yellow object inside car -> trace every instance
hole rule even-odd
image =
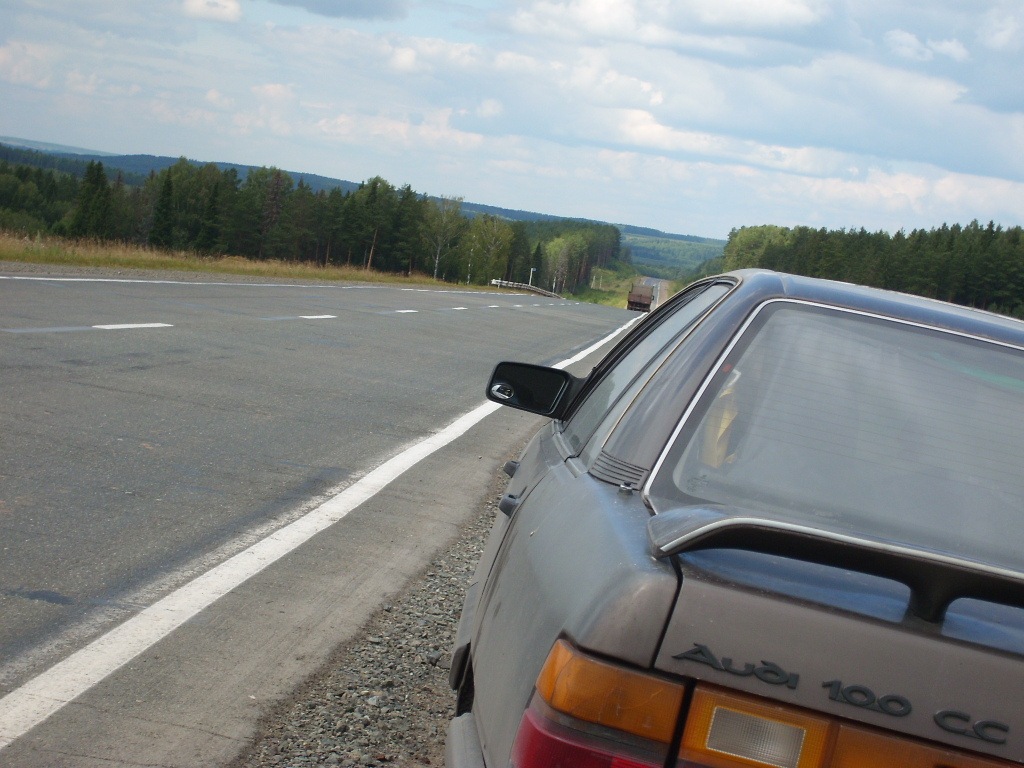
[[[704,421],[704,429],[700,455],[701,463],[714,468],[719,468],[725,463],[732,460],[735,452],[730,452],[730,437],[733,424],[738,414],[736,386],[741,374],[738,370],[732,370],[724,386],[715,399]]]

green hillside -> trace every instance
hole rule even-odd
[[[68,174],[78,179],[83,179],[90,162],[102,162],[112,179],[118,176],[127,185],[142,187],[151,174],[161,174],[179,163],[182,158],[141,154],[117,155],[18,139],[2,138],[0,142],[0,161],[48,169]],[[678,279],[698,269],[704,262],[721,256],[726,241],[686,235],[667,233],[654,229],[618,224],[623,249],[639,272],[667,279]],[[466,201],[461,201],[461,211],[466,217],[493,216],[508,222],[520,222],[537,224],[565,222],[600,225],[605,223],[566,218],[550,214],[504,208]],[[285,171],[294,182],[302,181],[314,193],[338,188],[342,193],[353,193],[360,187],[359,183],[308,173]],[[255,167],[222,162],[209,163],[222,172],[232,170],[243,183],[250,173],[262,170]],[[187,158],[189,164],[201,169],[206,163]]]
[[[622,245],[630,250],[633,264],[642,273],[666,279],[675,279],[692,272],[705,262],[722,256],[727,241],[715,239],[666,233],[651,229],[619,225],[622,235]]]

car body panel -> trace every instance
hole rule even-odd
[[[490,572],[508,527],[510,518],[507,513],[496,514],[484,549],[478,562],[473,576],[468,585],[452,651],[449,679],[453,688],[458,687],[462,679],[468,659],[468,650],[473,634],[479,630],[476,619],[476,610],[481,589]],[[563,462],[554,442],[555,432],[553,423],[549,423],[536,433],[523,450],[501,503],[513,511],[552,467]]]
[[[576,477],[563,465],[552,469],[515,513],[477,607],[478,630],[473,639],[474,711],[488,765],[505,764],[520,718],[530,699],[536,674],[555,640],[563,636],[596,653],[610,653],[640,667],[652,665],[679,582],[672,563],[652,558],[644,540],[633,535],[636,528],[644,526],[650,514],[636,493],[623,493],[586,475]]]

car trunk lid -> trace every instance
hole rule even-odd
[[[1012,575],[941,560],[928,553],[882,552],[871,542],[804,540],[794,545],[792,536],[747,526],[747,536],[717,533],[691,534],[701,528],[691,520],[669,533],[669,518],[653,518],[650,530],[654,554],[675,557],[683,579],[655,666],[666,673],[698,679],[846,719],[959,748],[1024,763],[1024,687],[1019,684],[1024,647],[1024,609],[1019,607],[1019,584]],[[899,578],[906,573],[916,574],[915,564],[926,563],[929,578]]]

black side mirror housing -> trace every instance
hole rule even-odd
[[[555,419],[562,419],[582,381],[563,370],[525,363],[501,362],[495,368],[487,387],[486,395],[489,400],[518,409]]]

